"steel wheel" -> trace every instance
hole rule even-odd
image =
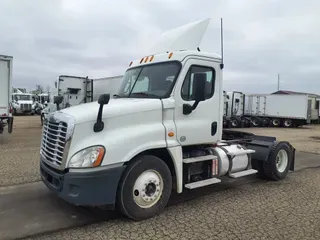
[[[153,170],[148,170],[144,172],[137,178],[137,179],[134,185],[133,192],[133,198],[135,202],[139,207],[144,208],[149,208],[156,204],[159,200],[162,194],[163,190],[163,180],[161,176],[157,171]]]
[[[286,119],[283,124],[284,124],[284,126],[289,128],[290,127],[292,126],[292,120],[288,119]]]
[[[278,153],[276,159],[276,164],[277,170],[281,173],[285,171],[287,167],[288,163],[288,155],[286,151],[287,150],[281,149]]]

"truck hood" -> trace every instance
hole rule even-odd
[[[123,98],[119,98],[117,99],[111,99],[107,105],[104,105],[102,119],[111,118],[124,115],[134,114],[134,113],[150,111],[160,109],[162,108],[161,99],[145,99]],[[74,117],[77,123],[82,123],[87,122],[96,121],[99,108],[98,102],[91,102],[93,103],[88,103],[70,107],[59,111],[60,112],[70,115]]]

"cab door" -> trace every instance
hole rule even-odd
[[[221,73],[218,62],[206,60],[201,60],[197,58],[189,58],[185,63],[174,92],[174,96],[176,104],[174,115],[174,119],[177,131],[177,139],[180,144],[185,146],[187,145],[191,145],[216,142],[221,139],[223,114],[221,110],[223,107],[223,102],[220,98],[220,92],[222,92],[219,79]],[[188,104],[193,105],[195,101],[195,97],[193,77],[196,72],[206,73],[207,77],[206,82],[206,99],[198,104],[197,108],[193,110],[190,114],[183,114],[183,104]]]

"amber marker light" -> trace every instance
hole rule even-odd
[[[174,132],[169,132],[168,135],[169,137],[173,137],[174,136]]]
[[[93,167],[97,167],[100,166],[101,163],[103,159],[105,151],[103,147],[100,147],[99,149],[99,153],[97,158],[95,162],[93,163]]]

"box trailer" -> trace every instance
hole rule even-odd
[[[278,126],[288,127],[299,126],[311,123],[318,120],[319,116],[318,117],[317,112],[315,104],[313,109],[312,104],[313,98],[308,95],[267,94],[251,94],[245,96],[245,108],[244,115],[250,117],[253,122],[254,119],[255,126],[270,125],[274,127],[280,127]]]
[[[11,104],[12,88],[12,63],[13,57],[10,56],[0,55],[0,134],[3,133],[5,127],[8,126],[8,132],[10,133],[12,132],[13,124],[12,108]]]
[[[41,116],[41,123],[45,119],[48,113],[53,112],[57,110],[57,106],[54,102],[54,97],[60,96],[61,99],[59,104],[59,108],[62,109],[69,107],[91,102],[98,100],[99,95],[106,93],[108,93],[112,96],[116,94],[122,82],[123,75],[102,78],[94,79],[90,79],[87,77],[60,75],[55,83],[55,87],[50,94],[51,98],[52,98],[45,108],[43,110]]]

